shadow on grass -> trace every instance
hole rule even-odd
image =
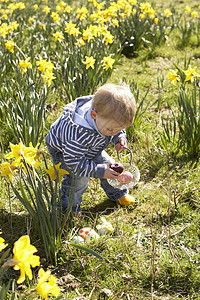
[[[6,210],[1,208],[0,211],[0,231],[2,232],[1,236],[6,240],[6,243],[13,244],[19,238],[23,235],[29,234],[31,229],[30,217],[26,214],[16,214],[7,212]]]
[[[88,214],[88,213],[93,215],[96,214],[101,214],[108,215],[114,212],[118,205],[117,203],[113,202],[108,199],[106,199],[101,202],[92,206],[88,207],[85,209],[83,211],[84,214]]]
[[[194,298],[188,298],[191,299],[196,299],[194,294],[198,295],[200,288],[200,280],[199,275],[197,278],[196,275],[197,275],[195,270],[191,267],[187,267],[184,269],[184,273],[174,272],[174,268],[169,266],[165,271],[167,272],[163,277],[161,273],[160,275],[155,282],[154,287],[158,294],[163,295],[163,293],[167,293],[167,294],[172,296],[177,295],[180,297],[187,296],[194,296]]]
[[[150,165],[145,167],[144,171],[141,170],[141,177],[142,177],[146,178],[144,179],[145,183],[152,181],[157,175],[162,168],[165,168],[166,170],[163,176],[167,176],[167,172],[172,171],[177,171],[177,167],[182,178],[186,178],[188,174],[184,174],[186,170],[190,170],[190,171],[198,167],[199,159],[199,157],[194,157],[186,155],[182,155],[180,156],[158,157],[154,157],[154,159]]]

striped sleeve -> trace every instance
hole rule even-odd
[[[112,141],[112,143],[116,145],[120,138],[122,138],[126,139],[126,133],[125,129],[124,129],[120,131],[117,135],[113,136]]]
[[[65,144],[63,146],[63,154],[64,160],[67,166],[74,171],[74,174],[79,174],[79,176],[90,177],[98,177],[103,178],[103,177],[105,170],[105,166],[102,164],[97,164],[95,163],[91,160],[87,159],[86,155],[88,151],[87,147],[86,147],[77,140],[70,140]]]

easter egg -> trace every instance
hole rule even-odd
[[[82,238],[87,240],[88,239],[93,240],[93,239],[95,240],[99,238],[100,237],[98,233],[93,229],[89,227],[85,227],[85,228],[80,229],[79,234],[81,238],[82,236]]]
[[[73,239],[73,243],[76,244],[84,244],[84,239],[80,236],[75,236]]]
[[[124,172],[118,176],[117,181],[118,179],[118,182],[126,184],[132,181],[133,180],[133,176],[130,172],[126,171]]]
[[[110,164],[110,168],[117,172],[118,173],[122,173],[124,169],[123,165],[119,163],[112,163],[114,164]]]

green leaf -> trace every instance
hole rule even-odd
[[[76,248],[80,250],[86,251],[88,253],[92,255],[93,255],[99,259],[103,259],[101,260],[105,259],[99,254],[95,251],[88,248],[84,246],[72,243],[69,244]]]

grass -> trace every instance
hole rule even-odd
[[[172,85],[167,78],[168,71],[174,68],[173,62],[184,69],[184,60],[192,56],[191,65],[200,68],[199,55],[199,46],[189,45],[181,50],[178,46],[178,33],[176,29],[167,42],[152,53],[144,50],[140,52],[138,56],[130,59],[123,56],[108,82],[121,83],[123,76],[127,82],[134,81],[138,83],[141,98],[150,86],[146,101],[151,104],[143,116],[133,140],[129,141],[129,146],[132,150],[134,162],[141,171],[141,180],[130,192],[134,195],[136,202],[135,206],[123,208],[109,201],[101,188],[98,180],[91,178],[89,188],[84,195],[82,205],[83,216],[79,219],[73,218],[63,236],[63,244],[59,254],[59,261],[57,266],[49,266],[42,255],[43,251],[34,231],[34,225],[24,211],[21,205],[12,194],[4,178],[0,179],[1,196],[0,213],[0,229],[4,234],[4,238],[12,244],[23,234],[31,233],[42,259],[41,264],[50,268],[53,274],[57,276],[61,289],[63,299],[186,299],[200,299],[200,219],[199,215],[200,203],[199,199],[200,191],[199,183],[200,171],[199,159],[194,159],[180,153],[178,156],[168,155],[162,148],[159,142],[159,134],[162,130],[161,117],[169,115],[167,101],[176,108],[178,88]],[[95,229],[102,216],[112,223],[114,232],[88,244],[90,248],[98,252],[104,259],[100,260],[82,251],[71,248],[66,241],[73,239],[73,235],[82,227],[91,227]],[[52,111],[46,130],[62,111],[63,103],[60,108]],[[155,1],[155,5],[161,9],[168,7],[175,1]],[[32,288],[23,285],[16,287],[19,294]],[[180,1],[175,3],[177,9],[186,7],[187,1]],[[5,282],[10,276],[18,278],[15,271],[9,270]],[[157,80],[163,76],[163,88],[159,89]],[[108,151],[112,156],[117,157],[111,146]],[[197,6],[197,1],[192,1],[193,7]],[[160,102],[158,107],[158,98]]]

